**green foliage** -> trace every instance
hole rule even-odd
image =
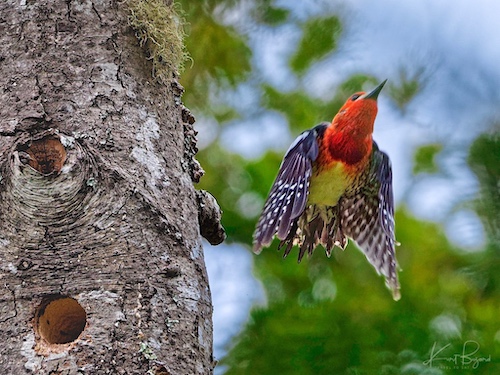
[[[500,311],[500,300],[493,298],[481,298],[482,286],[474,282],[476,276],[466,270],[475,259],[456,255],[437,225],[418,222],[401,209],[397,214],[398,231],[397,236],[402,245],[398,250],[402,271],[403,299],[398,302],[392,301],[380,278],[375,274],[360,252],[352,245],[344,252],[338,251],[328,260],[318,248],[313,256],[299,265],[291,257],[281,261],[280,254],[269,250],[256,259],[256,268],[268,295],[268,307],[253,310],[250,321],[229,355],[221,362],[230,368],[225,374],[312,374],[390,374],[415,373],[442,374],[438,368],[430,368],[423,363],[427,358],[435,341],[442,346],[452,344],[451,354],[455,349],[460,352],[463,338],[480,341],[483,348],[478,355],[500,355],[500,349],[495,342],[495,331],[479,333],[490,311]],[[318,283],[325,284],[325,280],[335,286],[336,292],[326,299],[314,291]],[[490,374],[493,368],[484,365],[474,370],[476,374]],[[454,321],[460,329],[457,335],[450,334],[448,321]],[[461,307],[451,301],[469,301]]]
[[[429,145],[422,146],[416,150],[414,159],[413,174],[426,173],[436,173],[440,170],[436,163],[436,157],[442,149],[444,147],[440,144],[431,144]]]
[[[281,7],[276,7],[272,4],[274,0],[262,0],[261,6],[255,7],[253,16],[258,22],[272,26],[276,26],[283,23],[288,19],[290,11]]]
[[[186,40],[186,45],[192,60],[192,65],[182,76],[181,82],[187,89],[184,99],[189,107],[211,110],[205,107],[211,104],[209,98],[213,98],[214,90],[234,86],[243,80],[250,71],[250,65],[251,51],[247,45],[245,39],[231,27],[221,24],[214,16],[216,5],[230,6],[231,1],[223,4],[217,1],[190,1],[184,0],[180,2],[189,20],[188,33]]]
[[[480,215],[485,221],[486,227],[491,237],[496,243],[500,243],[500,152],[500,134],[494,135],[484,135],[479,137],[471,146],[469,158],[469,164],[480,181],[481,191],[480,197],[476,202],[477,210]]]
[[[423,69],[418,70],[416,74],[411,75],[403,68],[400,73],[399,86],[394,83],[390,82],[388,86],[388,92],[391,97],[399,108],[401,110],[404,112],[406,107],[417,94],[422,90],[423,84]]]
[[[299,91],[288,93],[284,93],[277,90],[271,86],[264,86],[264,105],[269,108],[279,111],[285,115],[292,129],[297,132],[302,131],[309,128],[313,125],[325,120],[332,120],[335,110],[331,108],[325,103],[313,98],[309,97],[306,93]]]
[[[380,84],[374,77],[363,74],[356,74],[347,78],[339,87],[336,93],[336,96],[343,104],[345,100],[354,93],[359,91],[363,91],[364,86],[369,84],[373,86]]]
[[[495,134],[486,134],[481,136],[477,139],[475,141],[470,148],[469,163],[479,177],[486,177],[487,185],[498,181],[500,174],[500,137],[499,132]]]
[[[480,182],[480,193],[473,203],[476,211],[484,223],[484,227],[488,235],[489,242],[487,248],[488,257],[486,257],[480,262],[472,267],[472,269],[483,276],[479,281],[485,285],[484,295],[490,297],[498,296],[500,288],[500,187],[500,135],[498,133],[490,135],[481,135],[471,146],[468,163]]]
[[[233,85],[242,78],[245,73],[249,71],[249,58],[251,53],[242,38],[235,33],[232,29],[219,24],[210,18],[203,17],[195,24],[191,26],[191,33],[187,41],[187,45],[192,46],[195,42],[196,48],[189,48],[192,53],[193,64],[199,64],[204,68],[204,73],[213,78],[225,79]],[[221,39],[225,41],[222,47],[220,43]],[[189,72],[187,76],[189,79]]]
[[[162,0],[128,0],[127,3],[130,12],[129,19],[129,24],[135,31],[141,45],[146,47],[153,64],[153,76],[161,81],[169,81],[178,70],[182,68],[184,62],[188,56],[184,48],[183,40],[184,36],[182,20],[174,9],[172,4],[168,5]]]
[[[328,16],[330,17],[308,19],[303,26],[303,36],[295,53],[292,57],[290,61],[291,68],[296,72],[300,74],[304,73],[314,62],[324,57],[336,49],[338,39],[342,31],[341,22],[337,16]]]

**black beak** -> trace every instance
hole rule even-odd
[[[373,90],[369,93],[364,96],[364,99],[370,99],[377,100],[379,94],[383,87],[387,81],[387,79],[381,83]]]

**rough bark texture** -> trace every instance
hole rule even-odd
[[[182,88],[174,81],[167,87],[151,79],[151,67],[127,22],[127,5],[111,0],[6,0],[0,3],[0,277],[0,373],[5,374],[147,374],[208,374],[212,372],[212,309],[202,251],[198,218],[208,221],[203,231],[216,233],[213,243],[221,236],[214,202],[195,192],[192,182],[201,173],[193,156],[196,150],[193,142],[192,117],[181,103]],[[49,301],[64,296],[73,297],[86,312],[85,328],[76,340],[61,344],[47,342],[38,328]],[[71,316],[62,311],[62,327],[72,324]],[[48,318],[42,322],[49,328],[52,323]],[[209,207],[208,214],[198,208]],[[57,334],[69,334],[61,329]]]

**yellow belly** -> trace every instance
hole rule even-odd
[[[342,163],[334,163],[331,166],[320,171],[314,171],[310,182],[308,204],[324,205],[329,206],[335,206],[346,189],[352,181],[351,180],[346,172]]]

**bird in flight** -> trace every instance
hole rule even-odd
[[[288,255],[295,244],[299,247],[299,263],[306,252],[310,255],[320,243],[329,257],[335,246],[345,249],[349,238],[355,242],[378,273],[384,276],[395,300],[401,298],[397,272],[394,207],[391,164],[388,155],[380,150],[372,137],[377,110],[377,98],[386,80],[369,93],[359,92],[350,96],[330,123],[324,122],[300,134],[286,152],[259,219],[253,238],[253,251],[259,254],[263,247],[269,246],[275,236],[280,240],[279,249],[284,248],[284,258]]]

